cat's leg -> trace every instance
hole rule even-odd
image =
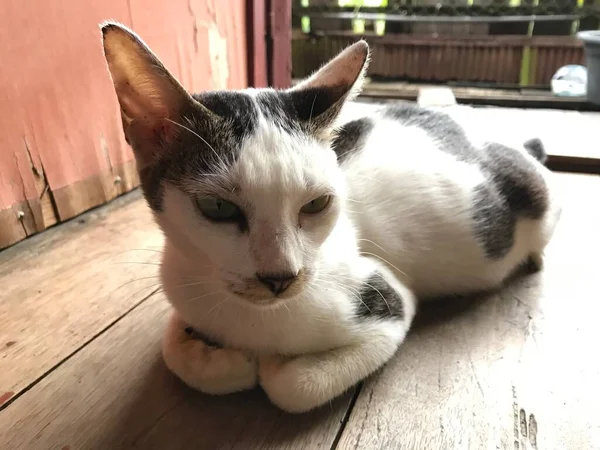
[[[415,308],[415,298],[406,288],[402,293],[404,313],[401,317],[362,317],[356,324],[354,341],[345,346],[320,353],[302,355],[290,358],[279,356],[264,356],[260,358],[259,369],[259,382],[272,402],[283,410],[293,413],[305,412],[327,403],[382,367],[394,354],[403,341],[411,324]]]
[[[381,323],[379,330],[373,329],[368,338],[354,344],[320,353],[304,355],[288,359],[278,356],[261,357],[259,372],[260,383],[271,401],[280,408],[288,412],[295,413],[305,412],[325,404],[340,395],[384,365],[394,354],[404,338],[403,324],[387,321]]]
[[[169,369],[173,373],[189,386],[204,393],[213,394],[225,394],[252,388],[257,384],[257,362],[256,358],[239,350],[213,347],[194,337],[185,331],[186,325],[177,313],[173,311],[165,331],[162,350],[165,363]]]

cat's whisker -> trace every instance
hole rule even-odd
[[[140,300],[138,302],[144,301],[149,299],[156,294],[160,292],[162,292],[160,285],[159,285],[153,284],[155,285],[146,286],[138,290],[132,294],[128,297],[127,296],[127,300],[129,300],[135,297],[140,293],[147,289],[154,289],[154,291]],[[113,291],[108,298],[110,298],[114,292]]]
[[[311,105],[311,107],[308,122],[309,128],[311,124],[312,114],[313,116],[313,111],[316,100],[318,94],[315,94],[313,101]]]
[[[347,295],[359,301],[371,312],[370,308],[366,304],[362,299],[359,291],[349,286],[343,286],[327,280],[320,280],[320,282],[326,286],[331,286],[331,290]],[[352,278],[347,278],[350,279]]]
[[[208,296],[218,294],[223,292],[219,290],[215,291],[213,291],[199,296],[187,299],[186,302],[190,302],[199,300]]]
[[[227,167],[221,157],[216,151],[204,138],[194,131],[188,127],[170,119],[166,118],[165,120],[184,129],[188,131],[197,137],[208,146],[213,153],[218,159],[222,165],[223,168]]]
[[[125,250],[121,252],[115,254],[115,256],[119,256],[129,252],[141,251],[145,251],[158,253],[162,254],[165,253],[161,250],[154,249],[150,248],[135,248],[137,249],[133,249]]]
[[[127,261],[117,261],[113,263],[116,264],[132,264],[147,265],[151,265],[160,266],[161,264],[162,263],[152,262],[145,262]]]
[[[391,308],[390,308],[389,304],[383,295],[377,288],[372,285],[368,283],[364,283],[365,285],[370,287],[376,291],[380,296],[385,303],[389,312],[390,316],[392,316]]]
[[[198,286],[208,284],[210,284],[214,282],[214,280],[209,280],[207,276],[207,279],[196,282],[189,283],[181,285],[176,286],[176,288],[182,288],[187,287]]]
[[[158,275],[154,276],[149,276],[138,278],[131,280],[128,281],[116,288],[108,295],[109,299],[115,292],[124,287],[132,283],[148,279],[152,279],[161,278],[159,277],[161,276]],[[160,282],[159,284],[156,285],[160,285]]]
[[[223,304],[229,300],[230,300],[230,297],[229,296],[222,299],[222,300],[218,302],[206,312],[206,317],[209,317],[213,311],[215,311],[219,309]]]
[[[401,274],[405,276],[408,280],[412,279],[403,271],[384,258],[374,253],[361,251],[360,254],[362,255],[366,255],[375,257],[379,259],[383,262],[387,264],[391,267],[393,268]]]
[[[390,253],[378,244],[375,242],[369,239],[363,238],[359,238],[358,241],[363,241],[368,242],[374,245],[380,249],[388,254],[390,254]]]
[[[351,202],[361,204],[365,204],[365,202],[357,200],[356,200],[349,198],[347,198],[345,199]]]

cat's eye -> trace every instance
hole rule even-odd
[[[197,205],[202,214],[204,215],[209,219],[215,221],[235,221],[244,216],[238,206],[230,202],[218,198],[204,197],[196,200]]]
[[[310,202],[305,204],[301,209],[301,213],[308,214],[315,214],[320,212],[324,210],[329,204],[331,200],[331,195],[324,195],[314,199]]]

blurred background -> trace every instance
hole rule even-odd
[[[369,73],[374,80],[400,80],[418,83],[449,83],[456,86],[476,86],[494,88],[526,88],[548,90],[553,76],[560,67],[570,64],[584,64],[583,44],[574,36],[581,30],[598,30],[600,23],[600,2],[593,0],[296,0],[293,7],[293,77],[304,77],[354,39],[357,33],[367,37],[374,51]]]
[[[117,103],[102,53],[99,24],[106,19],[118,20],[132,28],[143,37],[172,73],[191,91],[270,86],[286,88],[307,75],[359,37],[367,39],[374,53],[362,99],[414,101],[423,85],[440,84],[451,86],[459,103],[519,107],[582,110],[598,110],[598,106],[576,92],[552,93],[552,79],[561,67],[572,65],[582,70],[587,62],[583,41],[576,36],[579,31],[599,29],[600,0],[143,0],[104,0],[98,3],[75,0],[31,1],[3,0],[0,7],[0,104],[3,109],[0,130],[0,248],[7,247],[57,223],[63,222],[135,188],[138,184],[133,155],[123,138]],[[581,77],[571,70],[573,86],[581,85]]]

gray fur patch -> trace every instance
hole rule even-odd
[[[534,138],[525,142],[524,146],[528,153],[538,160],[540,163],[545,164],[547,160],[547,155],[546,151],[542,142],[539,138]]]
[[[374,126],[373,120],[367,117],[349,122],[341,126],[338,130],[331,145],[337,156],[338,162],[342,163],[348,158],[363,148],[367,137],[373,128]]]
[[[546,184],[542,176],[522,153],[515,149],[496,143],[488,143],[484,148],[484,153],[487,158],[481,163],[482,169],[488,172],[489,177],[498,191],[508,204],[511,212],[518,216],[533,219],[540,219],[548,208],[548,196]]]
[[[340,101],[348,91],[348,85],[329,88],[309,88],[293,91],[287,91],[265,90],[258,92],[256,99],[260,109],[264,117],[287,131],[301,131],[311,134],[317,133],[322,129],[329,126],[341,109],[342,102]]]
[[[517,219],[521,218],[540,219],[548,208],[548,195],[545,181],[530,161],[518,150],[493,142],[488,143],[482,148],[476,148],[470,142],[463,128],[446,113],[413,105],[391,105],[383,109],[384,117],[392,118],[399,121],[405,125],[418,127],[426,131],[439,145],[440,150],[452,155],[460,161],[479,166],[486,178],[486,182],[475,189],[472,214],[475,234],[489,259],[499,259],[506,255],[514,243],[514,235]],[[525,146],[539,161],[545,153],[541,141],[537,139],[528,141]]]
[[[153,166],[140,169],[140,178],[144,193],[151,208],[160,212],[163,207],[163,182],[170,182],[185,192],[189,191],[190,180],[214,173],[223,163],[227,166],[233,164],[239,155],[243,140],[253,132],[257,125],[258,113],[256,105],[252,98],[244,93],[224,91],[193,95],[195,99],[219,117],[215,119],[207,116],[206,112],[193,106],[182,114],[185,120],[181,125],[189,129],[181,128],[175,141],[164,151],[162,156]]]
[[[516,223],[516,215],[512,213],[506,201],[493,184],[485,183],[476,187],[473,198],[473,204],[472,217],[474,224],[474,233],[477,239],[481,244],[487,257],[491,259],[498,259],[504,257],[510,250],[514,243],[514,234]]]
[[[406,126],[413,126],[424,130],[434,140],[439,143],[439,147],[445,152],[455,156],[458,160],[471,163],[477,163],[480,157],[479,153],[472,145],[462,127],[454,120],[449,115],[442,112],[420,107],[416,105],[406,104],[399,105],[390,105],[385,107],[382,112],[384,117],[396,120]]]
[[[404,307],[403,300],[400,296],[387,282],[379,272],[374,272],[367,280],[359,290],[360,300],[357,304],[357,315],[362,318],[385,318],[404,319]]]

